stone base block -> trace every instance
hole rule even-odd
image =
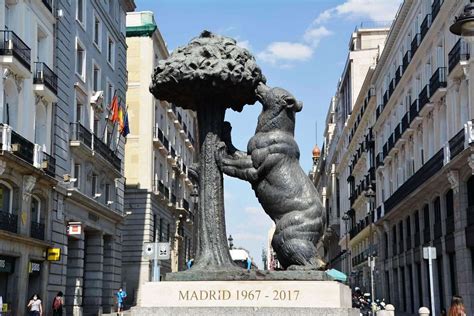
[[[153,316],[157,315],[188,316],[190,315],[195,316],[221,316],[219,315],[232,316],[252,315],[261,316],[344,316],[359,316],[360,314],[359,310],[350,308],[295,308],[247,307],[163,307],[150,307],[146,308],[134,307],[131,312],[131,316]]]
[[[330,279],[324,271],[308,270],[279,271],[255,270],[248,271],[243,269],[238,269],[231,271],[224,270],[220,271],[196,271],[191,269],[184,271],[171,273],[167,273],[165,277],[166,281],[261,281],[275,281],[279,280],[296,281],[329,281]]]
[[[132,315],[321,315],[336,316],[343,315],[351,316],[358,315],[358,311],[351,308],[351,289],[345,285],[334,281],[283,281],[267,280],[263,281],[256,280],[252,281],[192,281],[180,282],[170,281],[145,283],[140,290],[137,307],[132,308]]]

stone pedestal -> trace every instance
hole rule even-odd
[[[253,281],[176,281],[150,282],[143,285],[138,300],[138,306],[132,309],[132,315],[309,315],[354,316],[359,315],[358,310],[351,308],[351,291],[349,287],[334,281],[278,281],[274,280],[266,281],[255,280]]]

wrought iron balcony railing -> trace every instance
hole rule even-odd
[[[0,229],[14,233],[17,233],[18,225],[18,215],[0,210]]]
[[[470,59],[470,49],[469,45],[464,39],[460,38],[449,53],[448,55],[449,73],[451,73],[454,68],[458,65],[460,61],[466,61]]]
[[[427,84],[422,90],[419,95],[419,97],[420,111],[428,102],[429,104],[430,93],[429,89],[429,85]]]
[[[53,0],[42,0],[42,2],[50,12],[52,12]]]
[[[405,72],[408,67],[409,63],[410,65],[411,59],[411,50],[408,50],[405,54],[403,58],[402,66],[403,68],[403,72]]]
[[[461,129],[458,133],[449,140],[450,155],[450,159],[452,159],[464,150],[465,137],[465,133],[464,129]]]
[[[440,10],[443,0],[434,0],[431,7],[432,9],[432,14],[431,12],[432,17],[432,21],[434,21]]]
[[[51,90],[55,94],[57,94],[57,76],[45,63],[41,62],[35,62],[35,69],[34,73],[33,82],[35,84],[43,84]]]
[[[422,22],[421,26],[420,27],[421,37],[421,41],[423,40],[427,33],[431,25],[431,14],[427,14]]]
[[[43,161],[42,168],[45,172],[47,174],[52,177],[55,177],[56,165],[56,159],[50,155],[46,153],[43,152]]]
[[[20,38],[20,37],[10,30],[0,30],[0,55],[11,55],[18,59],[23,66],[30,70],[31,68],[31,50]]]
[[[435,94],[436,91],[440,88],[446,88],[447,86],[446,73],[446,68],[444,67],[439,67],[435,72],[430,79],[430,91],[431,95]]]
[[[30,231],[30,235],[31,237],[36,239],[43,240],[45,239],[45,225],[42,223],[40,223],[33,221],[31,223]]]
[[[416,34],[415,34],[411,43],[411,52],[412,56],[414,56],[421,42],[421,35],[422,34],[418,33]]]
[[[31,164],[33,164],[34,158],[34,144],[14,131],[13,129],[11,132],[11,140],[12,152],[17,156],[21,158]]]

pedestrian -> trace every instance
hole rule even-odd
[[[43,315],[43,311],[42,304],[40,297],[36,294],[34,294],[31,298],[27,306],[29,308],[30,312],[30,316],[41,316]]]
[[[441,310],[441,316],[447,316],[446,311],[444,308]]]
[[[55,297],[54,297],[52,305],[53,312],[53,316],[62,316],[63,312],[64,300],[62,291],[59,291]]]
[[[454,295],[452,298],[451,305],[448,314],[448,316],[466,316],[465,309],[462,297],[457,295]]]
[[[249,273],[250,271],[252,262],[250,258],[251,257],[247,257],[246,264],[247,262],[247,269]]]
[[[117,315],[120,315],[121,311],[122,313],[124,309],[124,300],[127,296],[127,293],[122,289],[124,288],[120,287],[118,292],[116,293],[117,299]]]

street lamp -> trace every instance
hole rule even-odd
[[[375,201],[375,192],[372,188],[372,186],[370,183],[368,189],[365,194],[365,195],[369,202],[369,212],[368,210],[369,218],[369,243],[370,241],[368,260],[370,272],[371,292],[371,309],[374,313],[375,306],[374,301],[375,301],[374,294],[374,278],[373,274],[375,266],[375,260],[373,256],[373,238],[372,227],[373,205]]]
[[[232,250],[234,245],[233,243],[233,239],[231,235],[230,234],[228,238],[229,246],[229,250]]]
[[[342,221],[343,219],[345,223],[346,243],[346,254],[347,268],[346,273],[349,279],[350,267],[350,258],[349,253],[350,255],[349,246],[349,240],[348,223],[350,219],[350,218],[346,211],[342,217]]]
[[[198,209],[199,195],[198,186],[197,184],[193,184],[193,189],[190,195],[192,203],[193,203],[193,212],[194,214],[192,215],[193,219],[193,256],[195,255],[198,236],[197,237],[198,227],[199,223],[196,223],[194,220],[196,213],[197,215]]]
[[[454,23],[450,27],[450,32],[456,35],[461,36],[471,43],[474,42],[474,0],[471,0],[470,3],[465,6],[463,12],[457,17],[455,19]]]

